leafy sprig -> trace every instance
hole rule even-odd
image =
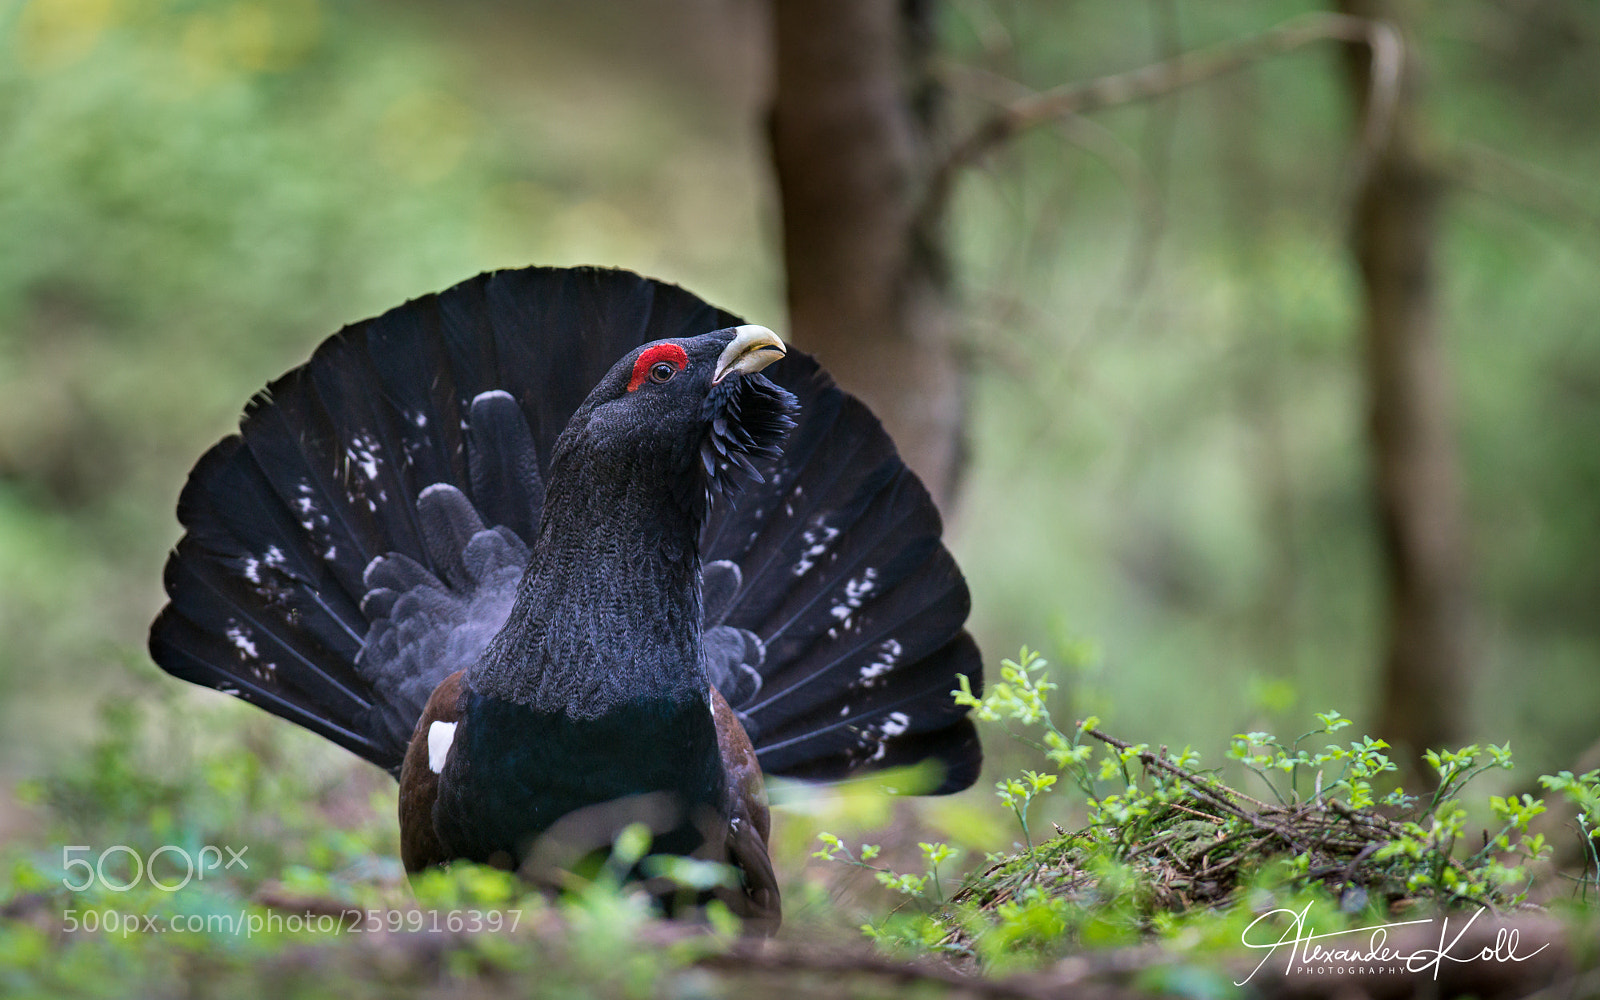
[[[1039,943],[1085,923],[1084,907],[1166,895],[1216,905],[1239,899],[1246,884],[1268,892],[1251,872],[1274,871],[1285,886],[1334,891],[1334,912],[1408,895],[1503,908],[1522,901],[1530,884],[1528,862],[1546,860],[1552,848],[1530,825],[1547,807],[1535,795],[1488,796],[1485,810],[1499,828],[1473,837],[1463,791],[1483,773],[1514,766],[1509,744],[1426,751],[1422,759],[1435,777],[1433,790],[1417,796],[1385,783],[1398,768],[1385,741],[1367,736],[1342,742],[1321,740],[1353,725],[1338,711],[1315,712],[1317,726],[1287,742],[1264,730],[1234,734],[1226,754],[1267,786],[1268,803],[1230,786],[1189,747],[1175,753],[1104,734],[1095,716],[1065,727],[1050,712],[1050,694],[1057,689],[1040,654],[1023,646],[1017,658],[1002,660],[999,680],[978,697],[964,675],[951,695],[981,720],[1002,724],[1010,736],[1040,752],[1050,767],[1024,770],[996,782],[995,795],[1021,829],[1021,850],[1013,856],[989,855],[990,864],[945,901],[938,866],[954,853],[945,845],[922,844],[927,873],[910,876],[868,864],[879,852],[869,844],[857,854],[827,833],[817,856],[871,868],[879,882],[924,906],[917,922],[870,924],[869,935],[883,943],[968,950],[992,958],[1019,941]],[[1577,824],[1589,861],[1582,893],[1600,884],[1600,770],[1580,776],[1565,771],[1539,780],[1578,806]],[[1030,810],[1038,798],[1061,787],[1063,778],[1085,796],[1088,825],[1036,844]],[[1216,899],[1185,896],[1185,878],[1196,872],[1226,889]],[[1182,923],[1148,911],[1142,919],[1161,927]],[[1077,899],[1089,887],[1113,884],[1117,889]]]

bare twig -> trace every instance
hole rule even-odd
[[[996,110],[955,146],[930,178],[922,209],[926,217],[936,217],[947,202],[956,174],[1019,133],[1053,120],[1159,97],[1248,67],[1262,60],[1323,41],[1367,44],[1372,49],[1372,100],[1364,127],[1359,161],[1363,162],[1386,143],[1398,94],[1404,47],[1398,31],[1389,24],[1346,15],[1320,12],[1300,16],[1261,33],[1165,60],[1133,71],[1067,84],[1014,101]]]
[[[1275,835],[1299,852],[1306,850],[1293,830],[1267,820],[1261,815],[1239,807],[1225,795],[1198,778],[1192,773],[1176,766],[1151,751],[1140,751],[1138,756],[1142,763],[1163,771],[1179,779],[1194,793],[1256,829]],[[1088,735],[1119,749],[1128,750],[1133,745],[1092,728],[1082,730]],[[1228,789],[1229,794],[1237,794]]]
[[[1165,803],[1169,807],[1177,811],[1189,814],[1203,820],[1220,825],[1227,821],[1199,810],[1194,809],[1175,802]]]

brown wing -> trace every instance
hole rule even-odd
[[[403,761],[400,779],[399,810],[402,861],[408,873],[415,873],[429,866],[444,864],[452,859],[438,839],[433,822],[433,808],[437,796],[439,775],[429,763],[442,764],[443,752],[434,751],[442,759],[430,763],[430,739],[435,721],[452,727],[460,721],[463,690],[463,671],[451,674],[435,688],[414,730]]]
[[[770,935],[776,932],[781,918],[779,889],[767,846],[770,829],[770,817],[765,795],[761,769],[751,742],[737,718],[719,691],[712,687],[712,707],[721,758],[728,779],[729,825],[726,844],[729,861],[744,873],[743,891],[725,896],[723,901],[744,919],[746,932]]]

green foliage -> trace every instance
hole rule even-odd
[[[322,767],[304,753],[321,745],[243,707],[189,715],[201,722],[216,745],[192,766],[162,768],[170,733],[160,722],[179,711],[177,689],[164,684],[143,701],[107,701],[100,739],[24,788],[26,800],[45,824],[30,844],[0,849],[0,994],[21,997],[122,997],[136,983],[141,994],[327,996],[413,996],[453,981],[504,982],[509,995],[643,998],[688,972],[693,961],[736,938],[740,922],[718,902],[707,907],[708,934],[686,934],[646,948],[639,940],[656,916],[648,897],[625,879],[636,863],[652,876],[676,879],[688,895],[729,881],[726,866],[648,855],[649,835],[642,826],[623,830],[606,865],[553,903],[510,872],[464,863],[423,873],[406,885],[396,861],[393,782],[372,768]],[[370,788],[365,802],[348,798]]]
[[[645,17],[606,24],[603,45],[582,45],[559,23],[496,25],[490,44],[415,18],[416,9],[322,0],[31,0],[0,6],[0,274],[0,693],[7,772],[27,775],[22,833],[0,853],[0,900],[51,892],[62,875],[61,845],[250,843],[260,865],[207,886],[230,904],[272,888],[360,901],[397,883],[388,781],[349,782],[342,756],[244,710],[203,711],[125,681],[142,654],[178,484],[200,449],[232,427],[243,399],[340,324],[495,265],[608,262],[663,273],[755,317],[777,315],[778,268],[741,107],[677,90],[683,75]],[[958,552],[974,591],[974,631],[987,648],[1068,606],[1118,653],[1115,664],[1066,686],[1099,715],[1136,703],[1143,731],[1208,746],[1239,699],[1280,718],[1296,699],[1364,701],[1380,595],[1364,476],[1352,287],[1342,238],[1348,111],[1325,56],[1308,52],[1253,69],[1186,99],[1096,117],[1104,142],[1041,131],[962,183],[950,228],[974,370],[973,461]],[[1550,22],[1482,5],[1443,6],[1415,26],[1430,68],[1428,113],[1441,146],[1508,169],[1475,175],[1448,203],[1440,259],[1482,612],[1489,723],[1545,768],[1592,738],[1600,534],[1591,499],[1600,471],[1600,341],[1594,337],[1592,194],[1571,183],[1600,174],[1592,113],[1596,47],[1550,44]],[[1047,950],[1054,911],[1071,927],[1088,905],[1037,892],[1039,859],[1059,856],[1092,874],[1099,851],[1041,835],[1068,796],[1130,832],[1163,830],[1158,788],[1187,785],[1128,747],[1100,753],[1096,737],[1048,726],[1030,736],[1053,788],[1009,768],[1000,815],[1035,849],[1015,862],[1017,922]],[[63,938],[55,909],[49,921],[0,920],[0,994],[153,993],[246,987],[279,944]],[[1148,11],[1139,6],[953,3],[942,8],[947,55],[1039,89],[1151,59]],[[1269,738],[1243,748],[1259,771],[1238,786],[1278,805],[1385,802],[1383,746]],[[1520,827],[1538,807],[1522,797],[1447,808],[1460,791],[1423,793],[1402,863],[1474,848],[1477,822],[1536,856],[1552,846]],[[1175,7],[1185,44],[1238,36],[1303,10],[1303,4]],[[551,953],[483,935],[451,968],[530,969]],[[1594,885],[1595,775],[1560,772],[1544,786],[1575,804]],[[429,906],[496,897],[494,874],[460,872],[424,891]],[[281,993],[347,994],[357,979],[279,969]],[[1171,918],[1179,933],[1226,940],[1237,908]],[[906,910],[950,898],[955,859],[924,860],[928,880]],[[1236,892],[1302,892],[1287,863],[1246,875]],[[1006,929],[977,914],[967,935],[1000,961]],[[1580,36],[1595,28],[1593,4],[1543,5]],[[1090,655],[1060,640],[1052,658],[1075,672]],[[135,719],[132,702],[160,704],[157,734]],[[516,37],[515,74],[484,54]],[[100,716],[84,707],[87,689],[123,705]],[[581,994],[556,956],[547,985]],[[618,57],[635,29],[651,59]],[[1445,778],[1497,765],[1485,750]]]
[[[0,749],[27,773],[92,729],[80,692],[118,686],[126,663],[145,660],[141,637],[156,606],[161,560],[177,534],[172,505],[185,471],[206,444],[230,430],[249,395],[343,323],[468,275],[487,213],[479,204],[497,166],[493,139],[451,93],[443,54],[390,13],[326,0],[86,0],[31,0],[0,5],[0,295],[0,630],[0,684],[6,717]]]
[[[961,182],[950,230],[976,366],[972,474],[962,505],[971,540],[960,548],[986,648],[1013,649],[1062,608],[1117,653],[1091,709],[1132,733],[1116,706],[1137,706],[1137,723],[1176,745],[1209,746],[1218,726],[1261,728],[1240,710],[1266,699],[1283,719],[1290,702],[1371,706],[1384,629],[1382,571],[1367,477],[1357,286],[1347,242],[1352,126],[1344,80],[1325,48],[1314,46],[1170,98],[1093,116],[1089,124],[1040,129]],[[1600,6],[1553,0],[1537,14],[1469,3],[1410,8],[1410,29],[1428,66],[1423,123],[1455,193],[1441,208],[1438,284],[1447,381],[1454,385],[1476,607],[1487,626],[1474,639],[1482,691],[1469,729],[1511,737],[1524,767],[1562,768],[1593,741],[1600,651],[1600,519],[1593,517],[1593,484],[1600,480],[1600,338],[1594,337],[1596,230],[1600,134],[1559,124],[1600,79],[1600,47],[1557,45],[1565,31],[1595,32]],[[1140,4],[1028,5],[955,0],[945,14],[952,57],[1035,90],[1148,64],[1161,48],[1233,39],[1307,11],[1307,4],[1174,4],[1166,40]],[[988,85],[977,99],[956,88],[974,115],[992,109]]]
[[[1600,890],[1600,851],[1596,842],[1600,835],[1600,770],[1593,770],[1577,777],[1570,771],[1564,770],[1555,775],[1540,776],[1539,782],[1543,787],[1559,792],[1578,809],[1575,821],[1581,833],[1590,873],[1582,882],[1583,899],[1587,903],[1590,887]],[[1526,829],[1526,819],[1533,805],[1524,795],[1524,807],[1519,810],[1508,803],[1505,811],[1519,830]]]
[[[1266,731],[1236,734],[1227,755],[1266,785],[1273,802],[1261,802],[1224,783],[1190,748],[1175,754],[1106,736],[1092,716],[1066,731],[1056,723],[1047,702],[1054,685],[1042,657],[1025,647],[1015,660],[1003,660],[1000,680],[979,699],[965,677],[951,695],[982,719],[1019,725],[1011,734],[1044,754],[1061,773],[1026,771],[996,783],[996,794],[1022,831],[1022,849],[1012,856],[994,855],[946,901],[939,887],[938,864],[955,853],[945,845],[922,844],[927,874],[906,874],[870,864],[880,849],[869,844],[857,854],[835,835],[823,834],[819,858],[865,867],[915,907],[863,928],[870,938],[891,949],[953,952],[997,968],[1056,955],[1070,944],[1087,947],[1130,942],[1148,933],[1191,935],[1200,920],[1237,930],[1266,910],[1315,908],[1331,927],[1398,902],[1510,908],[1523,902],[1530,880],[1526,863],[1547,860],[1551,847],[1529,825],[1547,806],[1532,795],[1490,796],[1477,811],[1499,823],[1498,831],[1483,830],[1475,852],[1464,790],[1486,771],[1513,767],[1509,745],[1426,751],[1437,784],[1426,797],[1379,787],[1384,775],[1397,771],[1382,740],[1310,743],[1349,727],[1351,721],[1335,711],[1315,713],[1319,726],[1286,743]],[[1057,783],[1062,776],[1085,795],[1087,825],[1034,846],[1027,807]],[[1592,865],[1583,892],[1600,876],[1593,835],[1600,807],[1600,771],[1578,777],[1566,772],[1540,780],[1579,806],[1579,828]]]

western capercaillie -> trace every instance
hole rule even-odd
[[[927,760],[936,766],[932,794],[961,790],[975,779],[982,757],[973,723],[949,696],[959,672],[981,683],[979,653],[963,627],[969,604],[965,582],[941,540],[938,512],[872,415],[799,351],[674,287],[613,269],[527,269],[489,273],[343,329],[250,401],[239,429],[200,458],[178,502],[182,537],[165,568],[169,603],[151,627],[150,653],[171,674],[237,696],[327,737],[399,777],[402,847],[408,871],[462,857],[510,866],[563,865],[637,820],[652,827],[655,850],[731,860],[744,880],[729,902],[759,926],[776,926],[778,907],[760,773],[821,780]]]

